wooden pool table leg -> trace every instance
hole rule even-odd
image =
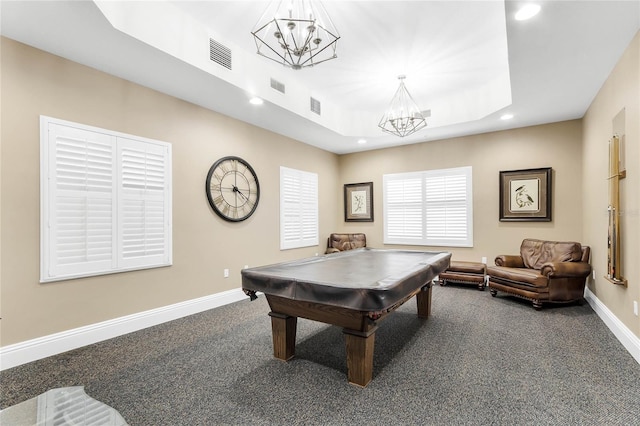
[[[418,316],[422,318],[428,318],[431,314],[432,282],[429,282],[416,294]]]
[[[287,361],[295,356],[295,346],[297,322],[297,317],[287,315],[273,312],[269,312],[270,318],[271,316],[274,357],[282,360]]]
[[[347,329],[342,329],[345,336],[347,358],[348,376],[349,383],[364,387],[371,381],[372,377],[375,334],[377,327],[364,332]]]

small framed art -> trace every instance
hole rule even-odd
[[[366,182],[368,183],[346,184],[344,186],[344,214],[346,222],[373,222],[373,182]]]
[[[551,221],[552,183],[552,168],[547,168],[504,171],[499,171],[499,197],[500,221]]]

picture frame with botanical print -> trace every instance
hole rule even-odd
[[[373,182],[366,182],[366,183],[344,184],[344,212],[345,222],[373,222],[374,218],[373,211]]]
[[[499,171],[499,221],[552,221],[552,167],[544,168],[504,171]]]

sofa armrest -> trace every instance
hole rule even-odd
[[[495,258],[495,265],[498,266],[508,267],[523,268],[525,267],[522,257],[518,255],[500,255]]]
[[[542,265],[541,271],[541,275],[546,276],[550,276],[566,278],[579,277],[587,277],[591,272],[591,264],[584,262],[549,262]]]

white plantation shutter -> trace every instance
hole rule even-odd
[[[422,183],[420,175],[410,175],[403,179],[390,179],[384,183],[386,191],[386,203],[385,220],[386,230],[385,235],[392,240],[412,240],[419,243],[422,239],[424,231],[424,222],[422,218]]]
[[[464,169],[450,169],[435,171],[425,176],[425,200],[426,238],[430,245],[472,246],[472,239],[470,239],[470,230],[472,222],[471,209],[472,205],[470,201],[472,196],[471,185],[471,171],[467,174]]]
[[[46,231],[49,237],[51,250],[47,253],[50,266],[45,278],[110,270],[114,264],[114,229],[115,205],[113,201],[115,166],[113,159],[113,138],[109,135],[52,124],[48,129],[50,145],[49,167],[51,171],[48,181],[47,189],[50,197],[50,214]]]
[[[41,282],[109,273],[171,264],[171,206],[170,145],[163,142],[129,138],[117,133],[41,116]]]
[[[168,259],[168,202],[167,167],[168,153],[166,147],[123,138],[118,139],[118,156],[120,168],[119,195],[119,219],[120,263],[124,268],[166,263]]]
[[[280,171],[280,250],[318,245],[318,174],[282,167]]]
[[[384,240],[385,244],[408,244],[438,246],[456,246],[469,247],[473,246],[472,183],[472,167],[457,168],[418,172],[387,175],[383,175]]]

